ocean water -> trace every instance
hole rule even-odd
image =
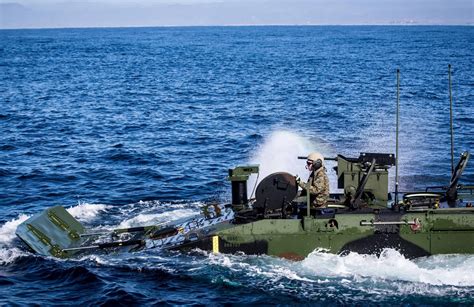
[[[395,250],[387,250],[379,256],[352,254],[337,257],[317,250],[299,263],[265,256],[215,255],[197,251],[188,254],[152,251],[115,255],[91,255],[69,261],[44,258],[25,251],[13,234],[18,224],[47,207],[62,204],[90,230],[161,223],[193,216],[206,201],[230,202],[230,187],[226,179],[227,169],[240,164],[260,163],[263,177],[277,170],[306,176],[303,163],[295,157],[317,150],[330,157],[339,154],[357,157],[361,151],[395,153],[396,68],[401,69],[400,188],[406,191],[449,182],[450,173],[449,101],[447,65],[453,66],[455,155],[474,148],[474,31],[472,27],[405,26],[270,27],[217,27],[26,30],[0,30],[0,304],[76,304],[81,305],[206,304],[389,304],[438,305],[450,303],[466,305],[474,304],[474,255],[445,255],[407,260]],[[474,162],[468,166],[460,183],[474,184]],[[327,162],[332,190],[336,189],[335,174]]]

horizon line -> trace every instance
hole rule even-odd
[[[200,28],[209,27],[315,27],[322,26],[320,27],[338,26],[342,27],[363,26],[392,26],[396,27],[437,26],[443,26],[447,27],[456,26],[462,26],[467,27],[474,26],[474,22],[470,23],[450,24],[424,23],[407,23],[369,23],[365,24],[361,23],[349,24],[280,24],[220,24],[198,25],[146,25],[110,26],[87,26],[43,27],[4,27],[6,28],[0,27],[0,30],[50,30],[73,29],[116,29],[139,28],[181,28],[202,27]]]

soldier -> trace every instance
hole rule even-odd
[[[310,184],[309,191],[314,207],[319,208],[323,208],[327,206],[327,202],[329,195],[329,180],[326,171],[325,167],[323,165],[324,159],[322,155],[316,152],[314,152],[308,155],[306,168],[311,172],[307,182]],[[298,177],[297,182],[300,187],[305,191],[306,189],[307,183],[302,182]]]

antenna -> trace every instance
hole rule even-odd
[[[400,69],[397,69],[397,99],[396,120],[396,146],[395,165],[396,169],[395,178],[395,201],[394,205],[396,206],[398,203],[398,184],[399,186],[398,177],[398,168],[399,146],[399,115],[400,93]]]
[[[449,89],[450,109],[450,124],[451,144],[451,174],[453,174],[454,170],[454,142],[453,123],[453,111],[452,92],[451,72],[451,64],[448,64],[448,75]]]

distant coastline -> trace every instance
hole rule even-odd
[[[0,0],[0,29],[40,29],[63,28],[113,28],[136,27],[162,27],[237,26],[397,26],[416,26],[473,26],[474,22],[472,13],[474,8],[471,0],[444,0],[433,2],[417,0],[388,0],[381,3],[375,3],[371,0],[346,1],[340,0],[300,0],[296,1],[286,0],[273,1],[263,0],[256,1],[246,0],[169,0],[155,1],[143,0],[135,4],[121,0],[112,1],[104,0],[66,2],[45,0],[8,2]]]
[[[434,24],[395,23],[391,24],[231,24],[199,25],[157,25],[153,26],[145,25],[115,26],[80,26],[58,27],[30,27],[4,28],[0,27],[0,31],[17,30],[55,30],[78,29],[129,29],[152,28],[216,28],[220,27],[225,28],[233,28],[246,27],[250,28],[255,27],[470,27],[474,26],[474,23],[468,24]]]

